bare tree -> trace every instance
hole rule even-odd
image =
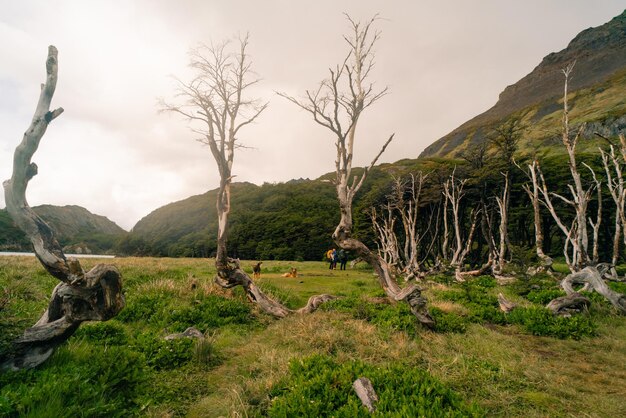
[[[513,117],[494,128],[490,141],[495,146],[504,165],[504,170],[502,174],[504,178],[504,182],[503,191],[501,196],[496,197],[500,219],[498,231],[499,231],[499,244],[494,265],[495,272],[500,273],[503,271],[506,261],[506,254],[508,250],[509,243],[508,232],[508,221],[510,201],[510,170],[513,165],[513,158],[525,128],[520,117]]]
[[[37,164],[30,162],[49,124],[63,112],[62,107],[50,111],[51,101],[55,92],[58,75],[58,50],[50,45],[46,62],[47,75],[45,84],[41,84],[41,93],[32,121],[14,155],[12,177],[3,183],[7,210],[14,222],[26,235],[32,244],[37,257],[45,269],[53,276],[61,281],[54,289],[47,309],[37,323],[16,340],[12,351],[0,359],[0,369],[17,369],[34,367],[47,360],[57,347],[68,339],[78,328],[83,321],[105,321],[115,316],[126,305],[122,291],[122,278],[120,273],[114,266],[99,264],[86,273],[76,258],[66,258],[51,228],[31,209],[26,200],[25,194],[28,183],[38,172]]]
[[[620,254],[620,241],[623,237],[626,246],[626,216],[625,212],[626,194],[626,189],[623,176],[623,165],[626,161],[626,140],[623,134],[620,135],[622,160],[617,156],[613,145],[611,145],[608,153],[600,149],[601,154],[606,176],[606,183],[616,208],[613,241],[613,249],[611,263],[612,266],[611,271],[613,278],[616,279],[617,275],[615,268],[618,262]]]
[[[412,173],[405,179],[398,177],[393,179],[392,192],[387,203],[381,210],[382,214],[378,217],[378,211],[372,209],[372,222],[376,233],[380,256],[403,276],[406,282],[423,274],[422,264],[424,260],[420,259],[421,246],[422,242],[429,230],[433,227],[432,223],[435,218],[435,211],[431,212],[429,219],[423,231],[418,228],[420,221],[420,199],[425,180],[428,176],[419,171],[416,175]],[[402,234],[399,239],[396,233],[396,219],[400,219]]]
[[[197,139],[208,146],[217,164],[220,180],[216,204],[218,220],[217,253],[215,261],[217,272],[215,282],[226,289],[240,285],[244,288],[250,301],[257,303],[262,310],[276,317],[284,317],[292,313],[308,313],[314,311],[322,303],[333,298],[329,295],[312,296],[306,306],[296,311],[292,311],[277,301],[265,295],[244,270],[240,266],[239,260],[228,257],[228,219],[231,208],[231,185],[233,176],[232,172],[235,150],[241,147],[238,136],[242,128],[254,122],[267,107],[267,103],[245,97],[248,89],[259,81],[252,72],[250,59],[247,53],[249,38],[247,35],[238,39],[236,52],[230,52],[231,42],[225,42],[215,45],[200,47],[191,53],[191,67],[196,73],[195,77],[188,83],[178,80],[179,90],[178,97],[184,99],[183,103],[176,105],[163,103],[163,109],[181,114],[193,124],[191,129],[201,136]]]
[[[533,208],[535,240],[535,250],[541,264],[539,268],[542,271],[551,268],[553,262],[551,258],[544,253],[543,246],[544,240],[540,204],[541,206],[540,193],[541,193],[540,186],[539,172],[540,168],[538,160],[534,158],[525,166],[528,168],[522,168],[519,164],[515,163],[520,170],[522,170],[530,181],[532,188],[526,183],[522,185],[530,200]]]
[[[360,241],[352,236],[352,206],[354,197],[361,187],[372,168],[393,138],[393,134],[388,138],[370,164],[358,175],[352,176],[353,153],[358,123],[364,111],[375,103],[387,93],[387,87],[377,91],[369,78],[374,65],[374,47],[381,34],[373,28],[378,15],[363,23],[355,21],[346,15],[351,28],[351,33],[343,37],[350,49],[342,63],[329,70],[329,77],[321,82],[317,89],[306,91],[305,98],[299,99],[283,93],[279,94],[312,115],[315,122],[331,131],[336,139],[335,184],[341,215],[340,221],[333,234],[333,239],[340,248],[353,251],[372,265],[386,294],[393,300],[406,300],[410,305],[412,311],[421,323],[431,327],[434,323],[426,307],[426,301],[418,287],[414,285],[401,289],[392,276],[389,266],[377,253],[372,251]]]

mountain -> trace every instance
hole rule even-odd
[[[103,253],[110,252],[118,240],[125,235],[126,231],[113,222],[103,216],[93,214],[83,207],[71,205],[62,207],[50,205],[42,205],[32,208],[36,213],[49,224],[59,242],[67,253]],[[13,223],[6,210],[2,209],[0,213],[0,250],[17,251],[31,251],[31,245],[25,236]]]
[[[338,212],[334,187],[323,180],[301,180],[284,183],[256,185],[249,183],[233,183],[231,193],[232,211],[229,218],[229,251],[233,256],[248,259],[319,260],[332,243],[330,236],[338,221]],[[117,250],[120,254],[139,255],[207,257],[215,254],[216,246],[217,217],[215,205],[216,189],[206,193],[175,202],[155,210],[137,223],[127,237],[122,240]]]
[[[466,149],[486,141],[492,128],[513,116],[519,117],[529,127],[521,149],[525,151],[551,145],[558,132],[562,112],[563,76],[561,70],[571,62],[576,61],[569,85],[571,114],[570,119],[575,125],[584,122],[588,124],[583,137],[588,140],[593,138],[593,132],[598,130],[612,136],[618,131],[626,128],[626,101],[623,96],[626,89],[626,11],[605,24],[582,31],[561,52],[548,54],[533,71],[513,85],[506,87],[493,107],[463,124],[425,149],[419,157],[457,157]]]

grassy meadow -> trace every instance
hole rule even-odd
[[[439,275],[423,285],[438,326],[436,332],[421,329],[403,304],[386,304],[372,271],[362,264],[346,271],[331,270],[322,262],[264,262],[260,286],[293,309],[303,305],[311,294],[330,293],[341,297],[311,315],[295,315],[278,321],[262,313],[249,303],[240,289],[224,290],[213,284],[214,267],[210,259],[124,258],[109,260],[86,259],[81,261],[86,269],[101,261],[117,265],[123,273],[127,307],[114,319],[104,323],[87,323],[43,365],[35,370],[0,373],[0,416],[177,416],[206,417],[368,416],[349,386],[357,376],[369,376],[380,397],[378,416],[551,416],[626,417],[626,319],[595,294],[589,312],[570,318],[553,318],[541,306],[560,293],[557,280],[546,276],[519,279],[502,287],[491,277],[479,277],[465,284],[453,283],[449,277]],[[56,282],[32,257],[0,257],[0,351],[40,317]],[[204,333],[204,339],[164,341],[163,337],[194,325]],[[496,296],[500,291],[520,307],[507,315],[498,310]],[[299,270],[299,278],[280,277],[293,266]],[[612,284],[619,291],[626,292],[624,284]],[[253,262],[241,263],[251,273]]]

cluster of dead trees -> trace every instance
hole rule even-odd
[[[515,117],[494,128],[488,142],[463,155],[465,175],[461,175],[455,166],[448,172],[418,172],[393,179],[390,192],[382,204],[371,209],[371,220],[375,232],[379,255],[391,266],[397,277],[409,280],[448,270],[461,282],[468,277],[485,274],[502,275],[520,268],[519,262],[512,265],[514,248],[509,235],[510,224],[512,176],[522,174],[524,179],[518,184],[527,196],[518,205],[532,207],[535,252],[537,260],[527,272],[550,271],[553,260],[545,252],[544,223],[547,216],[554,226],[553,232],[561,233],[562,255],[571,273],[561,284],[571,298],[580,301],[580,296],[572,284],[582,285],[581,291],[595,291],[606,297],[619,311],[626,313],[626,297],[611,290],[603,280],[620,280],[615,267],[621,258],[626,243],[624,207],[626,192],[624,187],[623,170],[626,163],[626,141],[623,134],[619,134],[619,143],[615,144],[607,137],[608,147],[600,147],[601,166],[594,169],[589,163],[577,161],[576,148],[584,128],[584,124],[574,130],[569,126],[568,83],[574,67],[573,63],[563,69],[564,85],[561,141],[567,154],[569,181],[556,187],[548,182],[537,157],[527,158],[522,164],[514,159],[518,143],[525,131],[521,117]],[[600,233],[606,207],[603,197],[605,189],[611,197],[609,216],[613,221],[613,228],[604,228],[612,237],[612,249],[610,253],[600,251],[601,238]],[[422,198],[425,189],[431,194],[427,199]],[[603,252],[606,259],[600,260]]]

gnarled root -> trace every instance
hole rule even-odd
[[[601,276],[605,273],[594,266],[588,266],[580,271],[572,273],[567,276],[562,280],[561,285],[569,297],[570,296],[585,291],[595,291],[603,296],[622,314],[626,314],[626,295],[618,293],[609,288]],[[583,288],[578,292],[574,289],[574,285],[583,285]],[[551,304],[560,298],[558,298],[549,303]]]
[[[0,368],[12,370],[35,367],[42,363],[51,356],[55,348],[67,340],[78,328],[83,321],[105,321],[117,315],[125,305],[125,301],[122,291],[121,275],[116,267],[100,264],[84,275],[84,280],[74,284],[66,283],[60,283],[54,288],[48,308],[34,326],[25,330],[23,335],[14,341],[13,349],[2,360]]]

